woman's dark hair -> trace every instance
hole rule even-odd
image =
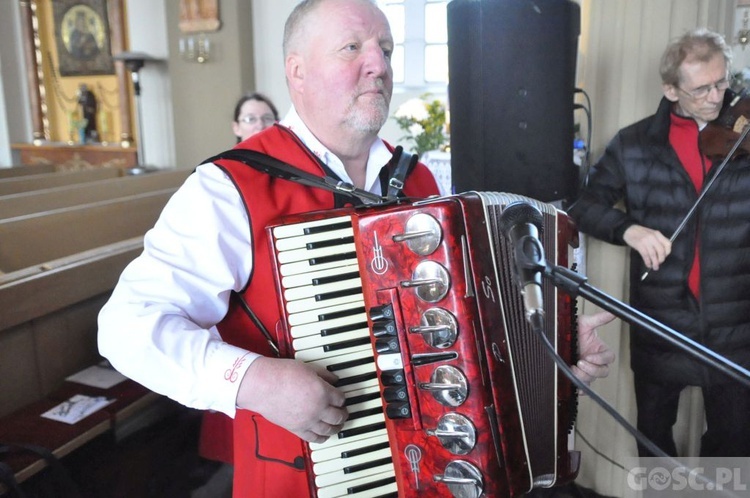
[[[274,118],[277,122],[279,119],[279,115],[277,109],[270,99],[264,95],[255,91],[254,93],[248,94],[241,97],[235,106],[234,113],[234,121],[237,122],[238,121],[242,106],[246,102],[250,100],[255,100],[266,103],[272,111]]]

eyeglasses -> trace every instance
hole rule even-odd
[[[240,122],[251,125],[257,124],[260,120],[266,127],[272,125],[276,120],[273,115],[268,114],[260,117],[253,115],[248,115],[242,116],[238,118],[238,122]]]
[[[684,90],[677,85],[674,87],[695,100],[701,100],[706,98],[715,87],[720,92],[727,90],[731,86],[731,82],[728,78],[724,78],[710,85],[704,85],[690,91]]]

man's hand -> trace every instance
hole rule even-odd
[[[309,366],[294,360],[260,357],[255,360],[248,369],[241,384],[237,399],[237,407],[254,411],[264,416],[267,420],[288,430],[304,440],[321,444],[330,436],[340,431],[348,416],[347,410],[344,406],[345,398],[343,392],[332,386],[337,377],[327,372],[317,372]]]
[[[615,359],[615,353],[599,337],[597,333],[597,327],[604,325],[612,321],[616,317],[608,312],[601,312],[591,315],[583,315],[578,318],[579,361],[572,368],[575,375],[587,385],[597,378],[605,378],[609,373],[609,366]]]
[[[632,225],[623,233],[623,238],[626,243],[640,254],[646,267],[650,270],[658,270],[660,265],[671,252],[671,242],[661,232],[639,225]]]

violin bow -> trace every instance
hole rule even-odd
[[[686,225],[688,221],[694,214],[698,206],[705,196],[707,192],[741,144],[745,139],[750,131],[750,125],[746,125],[734,145],[715,171],[715,173],[704,186],[698,198],[680,224],[669,239],[671,244],[676,238]],[[641,277],[641,281],[645,280],[651,270],[646,270]]]

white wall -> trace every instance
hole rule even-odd
[[[254,34],[254,55],[256,66],[256,87],[258,91],[267,95],[274,102],[282,116],[287,112],[291,103],[288,94],[284,73],[284,67],[282,43],[284,24],[287,17],[299,0],[253,0],[253,16],[252,23]]]
[[[162,62],[147,62],[140,71],[141,99],[141,122],[143,153],[141,164],[160,168],[173,167],[176,163],[173,118],[173,110],[170,81],[166,63],[169,54],[166,25],[167,23],[164,3],[151,0],[127,0],[127,19],[128,31],[131,35],[129,41],[129,51],[146,53]],[[134,135],[139,134],[134,121]]]
[[[0,165],[10,165],[12,162],[7,119],[5,113],[0,113]],[[2,69],[2,59],[0,56],[0,108],[6,108],[5,101],[5,95],[2,77],[3,72]]]
[[[10,147],[12,143],[30,142],[32,138],[32,130],[29,100],[27,93],[26,73],[23,64],[23,44],[18,42],[22,38],[19,20],[20,16],[19,2],[0,1],[0,167],[14,165]]]

